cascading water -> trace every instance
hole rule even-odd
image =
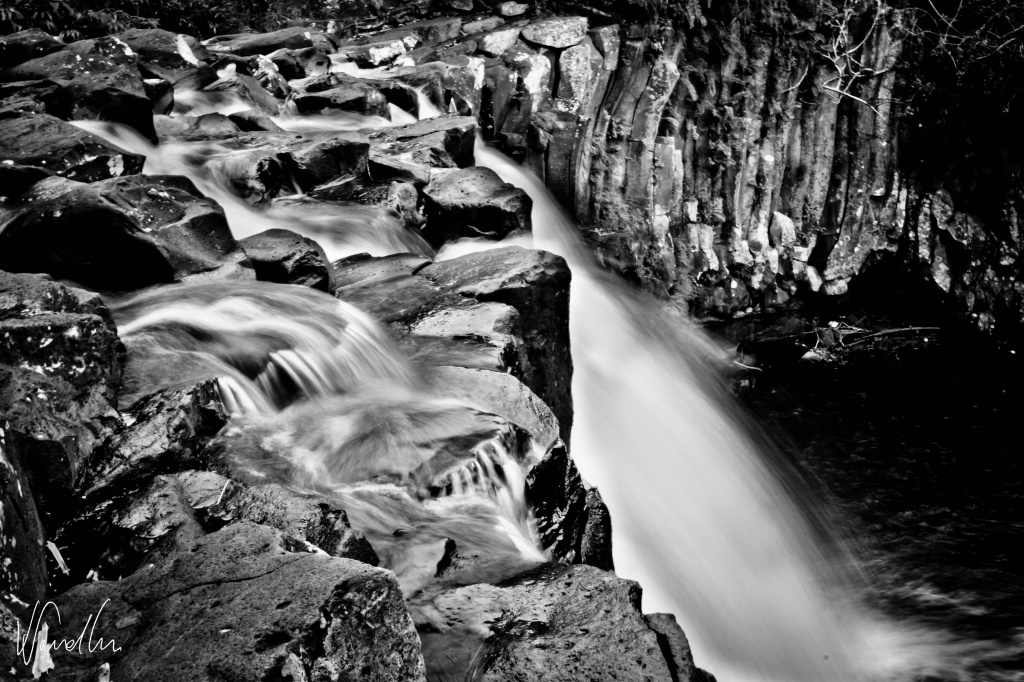
[[[640,580],[645,588],[645,610],[669,610],[681,618],[700,663],[723,680],[809,681],[910,680],[939,674],[966,679],[961,658],[970,645],[954,644],[949,636],[908,622],[894,622],[864,605],[865,579],[840,532],[821,529],[812,504],[795,497],[744,430],[742,417],[723,391],[715,361],[722,353],[688,321],[669,316],[664,309],[601,272],[579,242],[575,228],[538,178],[483,144],[477,144],[477,162],[532,195],[534,246],[565,256],[573,272],[570,325],[574,366],[573,455],[584,475],[599,487],[614,519],[615,559],[619,573]]]

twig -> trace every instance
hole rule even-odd
[[[899,333],[915,331],[938,331],[942,328],[936,327],[906,327],[904,328],[897,328],[884,330],[870,334],[855,340],[849,343],[843,344],[849,347],[856,345],[875,337]]]

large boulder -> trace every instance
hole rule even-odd
[[[96,447],[110,436],[119,421],[115,407],[124,354],[109,312],[97,295],[70,288],[38,275],[0,273],[0,411],[10,423],[7,444],[14,443],[44,515],[61,514],[69,501],[71,491]]]
[[[161,562],[121,581],[89,583],[73,588],[56,600],[56,610],[46,612],[51,640],[76,637],[87,617],[94,616],[93,643],[108,643],[72,652],[55,649],[49,679],[76,682],[108,662],[111,678],[159,681],[246,679],[359,679],[371,682],[418,682],[425,679],[418,638],[393,573],[363,563],[311,552],[269,527],[240,521],[197,541],[189,551],[175,552]]]
[[[116,35],[117,38],[129,46],[136,55],[139,66],[145,76],[163,79],[172,86],[184,89],[197,89],[205,86],[217,79],[216,72],[209,64],[216,61],[217,55],[208,50],[197,40],[193,37],[155,28],[133,28]]]
[[[486,237],[498,240],[513,232],[529,232],[531,228],[530,215],[533,202],[526,192],[505,182],[492,170],[481,166],[436,173],[424,189],[426,201],[427,224],[426,235],[429,241],[436,246],[461,237]]]
[[[287,105],[294,112],[301,115],[319,113],[329,110],[347,111],[367,116],[378,116],[390,119],[388,102],[383,94],[371,86],[355,81],[348,81],[329,89],[312,92],[296,92],[290,98]]]
[[[414,605],[413,616],[420,630],[429,675],[440,677],[464,669],[476,680],[534,680],[539,681],[588,680],[599,682],[618,680],[690,680],[674,676],[657,631],[650,626],[640,609],[641,591],[639,585],[592,567],[548,564],[508,580],[459,586],[439,593],[428,602]]]
[[[39,167],[56,174],[78,181],[90,182],[140,173],[145,161],[144,157],[121,150],[98,137],[48,114],[40,113],[0,120],[0,158],[13,164]]]
[[[103,290],[128,290],[161,283],[199,278],[254,279],[252,268],[233,238],[220,205],[200,194],[188,179],[177,176],[132,176],[85,184],[53,177],[38,184],[0,234],[0,267],[15,272],[44,272]]]
[[[215,37],[204,42],[205,46],[215,52],[224,52],[240,56],[267,55],[284,48],[291,49],[302,49],[314,46],[312,31],[305,27],[295,26],[267,33],[254,34],[250,33],[224,35]]]
[[[0,69],[5,69],[39,57],[61,50],[66,46],[64,42],[39,29],[28,29],[1,37],[0,38]]]
[[[225,76],[203,87],[202,91],[206,93],[223,93],[232,95],[252,109],[256,109],[273,116],[279,115],[282,104],[255,77],[237,72]]]
[[[573,461],[564,447],[555,447],[531,469],[527,478],[526,494],[535,515],[542,544],[554,560],[570,563],[588,564],[604,570],[613,570],[611,517],[597,489],[584,483]]]
[[[370,152],[370,171],[374,178],[412,180],[422,183],[428,182],[435,168],[463,168],[474,164],[474,147],[477,128],[477,121],[471,117],[438,117],[407,125],[382,129],[368,134],[372,146]]]
[[[246,238],[240,241],[240,245],[254,266],[257,280],[307,286],[330,293],[334,290],[334,270],[322,247],[314,241],[289,230],[275,228]]]
[[[535,21],[522,30],[523,37],[536,44],[552,48],[566,48],[579,44],[587,36],[588,22],[585,17],[557,17]]]

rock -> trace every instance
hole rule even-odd
[[[408,337],[401,342],[404,349],[419,362],[430,365],[453,365],[460,368],[487,370],[517,379],[528,371],[528,363],[522,339],[522,327],[519,313],[516,309],[504,304],[491,302],[480,303],[448,298],[436,300],[430,310],[423,312],[408,328]],[[488,410],[506,416],[501,411]]]
[[[594,77],[602,71],[603,58],[588,38],[580,44],[566,49],[559,55],[559,80],[556,107],[563,111],[574,113],[586,111],[594,91]]]
[[[177,176],[132,176],[101,181],[88,185],[55,178],[37,184],[39,195],[23,205],[0,234],[0,267],[11,271],[46,272],[57,278],[66,278],[103,290],[127,290],[158,283],[203,278],[254,279],[251,266],[232,237],[222,210],[214,201],[202,196],[187,178]]]
[[[474,5],[473,0],[448,0],[447,5],[452,8],[459,11],[468,12],[472,11]]]
[[[589,680],[602,682],[616,680],[674,680],[656,632],[648,624],[640,610],[640,585],[589,566],[547,564],[507,580],[457,587],[435,596],[429,604],[413,612],[421,633],[425,661],[432,662],[427,674],[440,677],[445,668],[436,661],[447,660],[441,653],[447,651],[457,669],[471,670],[474,680]]]
[[[476,120],[470,117],[438,117],[407,125],[381,129],[370,133],[369,138],[372,147],[370,151],[370,173],[374,178],[413,180],[424,184],[428,182],[435,168],[462,168],[473,164],[475,139],[477,127]]]
[[[46,114],[36,115],[0,120],[0,159],[22,165],[37,166],[70,179],[89,182],[135,174],[141,172],[145,158],[126,152],[79,128]]]
[[[792,219],[785,215],[779,212],[774,212],[770,230],[771,242],[775,247],[780,248],[790,247],[796,243],[797,239],[796,227]]]
[[[52,174],[44,169],[36,167],[11,164],[0,164],[0,203],[14,204],[35,184],[48,177],[52,177]],[[5,213],[0,210],[0,214]]]
[[[21,81],[10,83],[0,83],[0,118],[14,118],[20,115],[44,113],[65,120],[72,119],[72,95],[69,89],[53,81],[45,79],[32,81]]]
[[[456,39],[461,35],[462,19],[455,17],[442,17],[423,21],[405,24],[398,30],[407,33],[414,33],[418,38],[421,45],[430,47]],[[391,38],[391,32],[386,32],[370,37],[375,41]]]
[[[555,18],[538,20],[525,27],[522,31],[523,37],[534,43],[548,47],[557,48],[566,48],[580,43],[587,34],[588,22],[585,17],[559,17]]]
[[[212,93],[216,92],[231,93],[252,108],[259,110],[271,115],[280,114],[281,104],[256,78],[238,72],[220,79],[204,87],[202,91]]]
[[[259,131],[274,132],[283,132],[283,130],[273,121],[271,117],[264,112],[257,110],[248,110],[228,115],[228,119],[238,127],[238,129],[244,132],[255,132]]]
[[[432,375],[437,394],[456,398],[483,411],[499,415],[527,431],[538,445],[546,451],[552,447],[559,436],[558,422],[550,408],[527,387],[512,375],[498,371],[489,371],[460,367],[445,366],[434,368]],[[480,304],[494,306],[500,304]]]
[[[77,487],[86,496],[93,499],[108,499],[120,492],[137,488],[160,474],[168,474],[195,468],[202,468],[206,460],[201,458],[207,445],[226,423],[226,416],[217,379],[209,379],[193,386],[163,389],[132,404],[124,413],[125,425],[96,454]]]
[[[304,115],[331,110],[349,111],[367,116],[377,116],[390,119],[390,112],[386,97],[371,86],[352,80],[331,89],[315,92],[295,93],[289,98],[287,106],[297,114]]]
[[[531,227],[530,220],[532,201],[525,191],[502,181],[499,176],[488,168],[474,167],[435,174],[423,191],[426,202],[427,224],[425,235],[432,244],[439,246],[449,240],[461,237],[478,237],[484,235],[492,239],[500,239],[513,232],[529,232]]]
[[[333,265],[337,288],[361,283],[365,285],[386,283],[410,277],[432,262],[431,259],[411,254],[396,254],[379,258],[372,258],[367,254],[350,257],[337,261]]]
[[[529,9],[529,5],[512,1],[499,3],[498,11],[501,16],[508,18],[522,16]]]
[[[314,241],[286,229],[271,229],[241,240],[240,245],[253,265],[258,280],[294,284],[310,287],[331,293],[334,288],[334,271],[323,249]]]
[[[511,27],[491,31],[480,35],[476,38],[479,51],[491,57],[498,57],[507,50],[514,46],[520,35],[520,28]]]
[[[368,68],[380,66],[392,62],[397,58],[406,54],[411,47],[404,39],[392,39],[362,44],[350,44],[344,45],[338,49],[337,53],[361,67]]]
[[[425,277],[443,290],[474,298],[478,301],[503,303],[516,309],[521,316],[528,367],[522,379],[553,411],[558,420],[563,441],[568,442],[572,421],[571,381],[572,365],[568,337],[568,294],[570,273],[563,259],[546,252],[523,249],[518,247],[504,247],[431,264],[420,271],[419,276]]]
[[[77,41],[49,54],[26,61],[0,72],[0,80],[9,81],[44,79],[92,84],[97,87],[101,86],[115,88],[140,97],[145,95],[141,77],[134,54],[129,47],[115,37]]]
[[[498,17],[492,16],[463,24],[462,31],[467,35],[473,35],[490,31],[504,25],[504,20]]]
[[[312,33],[309,28],[295,26],[267,33],[257,34],[246,33],[218,36],[205,41],[205,46],[212,51],[229,53],[240,56],[267,55],[283,48],[292,49],[302,49],[314,46]]]
[[[111,679],[181,680],[262,679],[335,679],[360,679],[372,682],[424,681],[424,668],[417,637],[393,573],[358,562],[299,550],[276,530],[242,521],[198,540],[190,551],[173,553],[167,560],[119,582],[102,581],[73,588],[56,601],[62,622],[48,611],[51,638],[75,638],[89,614],[97,614],[93,641],[116,642],[117,654],[109,646],[81,653],[53,651],[55,666],[48,678],[71,682],[91,673],[102,662],[109,662]]]
[[[705,672],[695,667],[688,641],[682,629],[678,624],[674,615],[665,613],[645,615],[647,623],[658,635],[658,639],[667,661],[672,675],[672,680],[702,682],[709,677]]]
[[[613,71],[618,67],[620,42],[619,29],[618,25],[613,25],[595,28],[590,30],[589,34],[594,45],[600,51],[604,58],[603,63],[603,69],[607,71]]]
[[[0,273],[0,412],[9,421],[8,444],[14,442],[36,494],[43,515],[60,514],[94,449],[112,433],[117,422],[116,399],[124,354],[110,314],[97,295],[64,286],[43,276]]]
[[[206,49],[199,41],[192,37],[155,28],[133,28],[118,34],[116,38],[127,44],[136,55],[139,66],[144,72],[164,80],[173,86],[185,89],[199,89],[218,79],[215,70],[207,65],[217,60],[217,55]]]
[[[202,508],[202,516],[207,524],[224,525],[242,520],[275,528],[290,537],[308,542],[332,556],[347,558],[374,566],[379,565],[379,559],[363,534],[352,529],[344,510],[324,498],[294,493],[276,484],[242,486],[225,480],[224,494],[211,504]],[[197,476],[198,471],[183,475]],[[198,500],[191,500],[196,507]]]
[[[30,606],[45,599],[48,583],[44,543],[45,536],[27,473],[23,466],[15,440],[15,435],[10,423],[0,418],[0,521],[0,551],[5,559],[0,565],[0,608],[6,608],[25,617]]]
[[[39,29],[32,28],[0,37],[0,69],[5,69],[36,58],[42,57],[65,48],[64,42]]]
[[[529,473],[527,479],[527,498],[535,514],[542,543],[553,559],[567,563],[585,563],[604,570],[614,570],[612,552],[611,517],[597,490],[583,482],[575,465],[564,447],[556,445]]]

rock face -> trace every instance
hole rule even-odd
[[[136,176],[102,181],[88,185],[54,178],[37,184],[30,199],[23,202],[0,236],[0,268],[12,271],[46,272],[55,277],[66,278],[100,289],[131,289],[153,284],[200,277],[253,278],[251,266],[232,237],[220,206],[202,196],[187,179],[175,176]]]
[[[253,265],[258,280],[294,284],[311,287],[330,293],[334,288],[334,271],[323,249],[314,241],[284,229],[271,229],[242,240],[240,245]]]
[[[54,652],[53,680],[77,680],[104,662],[110,662],[112,679],[182,680],[219,680],[229,676],[241,679],[360,679],[383,682],[424,680],[425,676],[418,640],[393,574],[363,563],[295,549],[280,533],[263,526],[239,522],[197,541],[190,551],[172,554],[166,561],[123,581],[87,584],[72,589],[56,601],[63,625],[48,613],[51,638],[74,637],[87,616],[99,612],[93,641],[115,642],[120,651],[116,654],[109,647],[84,654]]]
[[[116,390],[120,380],[123,350],[109,313],[97,295],[63,286],[42,276],[0,273],[0,412],[10,422],[4,440],[15,447],[43,512],[59,514],[68,500],[68,494],[82,474],[83,466],[99,443],[109,436],[118,422]],[[15,485],[20,476],[9,480]]]
[[[436,174],[425,188],[428,227],[427,238],[438,247],[447,241],[461,237],[477,237],[485,235],[492,239],[500,239],[513,232],[529,232],[531,227],[530,216],[532,201],[525,191],[503,182],[491,169],[476,167]]]
[[[0,608],[12,609],[24,618],[24,604],[34,604],[45,597],[47,589],[47,579],[43,529],[27,473],[24,468],[15,443],[15,435],[10,423],[0,419],[0,488],[2,495],[0,502],[0,512],[3,523],[0,527],[0,547],[6,560],[0,568]]]

